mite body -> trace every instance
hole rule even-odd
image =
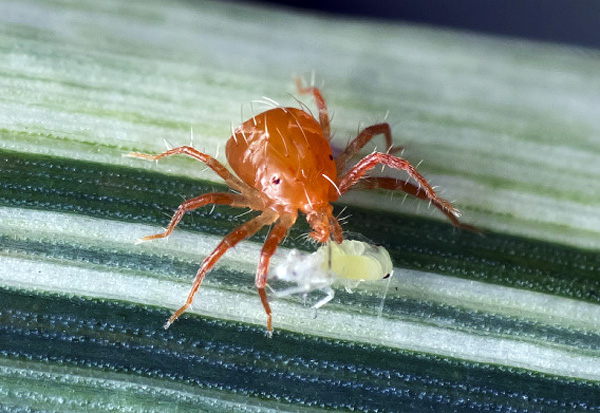
[[[260,211],[260,215],[241,225],[226,236],[201,264],[185,304],[175,312],[165,324],[165,329],[189,307],[204,277],[226,251],[267,225],[273,225],[261,251],[255,282],[267,319],[268,335],[272,333],[272,315],[265,289],[270,259],[290,228],[296,221],[299,211],[304,214],[312,230],[309,237],[323,244],[331,239],[339,245],[343,240],[342,231],[330,204],[351,189],[376,189],[401,190],[429,202],[439,209],[457,226],[463,226],[458,222],[459,213],[449,202],[439,197],[430,185],[409,162],[394,155],[390,126],[386,123],[372,125],[361,131],[335,159],[332,152],[328,111],[320,90],[314,87],[304,87],[297,81],[298,93],[311,93],[315,99],[319,112],[319,120],[303,110],[289,107],[282,107],[271,109],[251,118],[235,129],[226,146],[226,156],[233,173],[214,158],[188,146],[178,147],[156,155],[131,152],[129,156],[150,160],[157,160],[174,154],[186,154],[204,163],[221,177],[234,192],[204,194],[186,201],[179,206],[165,232],[141,238],[144,241],[166,237],[170,234],[186,212],[210,204],[223,204]],[[372,152],[350,168],[347,163],[377,134],[384,134],[387,152]],[[392,178],[364,176],[378,164],[405,171],[415,183]]]

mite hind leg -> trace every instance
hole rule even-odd
[[[225,252],[244,239],[250,237],[260,230],[263,226],[272,224],[277,219],[278,215],[275,211],[267,210],[257,217],[241,225],[225,236],[211,254],[204,259],[197,272],[191,289],[184,305],[174,312],[163,327],[166,329],[183,313],[191,306],[195,295],[208,271],[212,268]]]
[[[409,162],[393,155],[376,152],[364,157],[341,178],[338,183],[338,188],[342,194],[346,192],[353,186],[370,170],[379,164],[405,171],[412,179],[416,181],[419,190],[423,191],[425,199],[429,200],[447,215],[450,214],[457,218],[460,218],[460,212],[448,201],[438,196],[426,179],[420,174],[416,170]]]
[[[178,207],[165,231],[166,232],[143,237],[137,243],[151,240],[168,237],[187,212],[209,204],[230,205],[234,207],[246,207],[248,205],[244,196],[238,194],[226,193],[208,193],[185,201]]]
[[[432,205],[442,212],[452,223],[456,227],[476,233],[481,234],[480,230],[474,226],[467,224],[461,223],[455,215],[445,208],[445,206],[449,201],[441,202],[438,199],[430,199],[425,192],[420,187],[409,182],[393,178],[385,177],[366,177],[357,182],[357,183],[349,189],[367,190],[380,188],[390,190],[400,190],[422,200],[430,201]]]
[[[370,141],[377,135],[384,134],[385,142],[385,153],[397,153],[402,151],[404,147],[394,146],[393,145],[391,129],[388,123],[380,123],[365,128],[351,141],[348,144],[341,154],[335,159],[338,174],[340,176],[347,162],[353,157]]]
[[[319,113],[319,122],[323,131],[324,137],[329,141],[331,137],[330,132],[330,123],[328,111],[327,107],[326,102],[319,89],[319,88],[312,86],[303,86],[302,80],[299,76],[296,80],[296,84],[298,93],[303,94],[312,94],[315,100]]]

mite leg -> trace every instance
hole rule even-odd
[[[279,220],[268,236],[262,249],[256,277],[255,281],[261,301],[267,315],[267,333],[271,338],[272,334],[272,314],[266,293],[265,288],[267,280],[268,270],[271,257],[275,252],[279,243],[282,241],[290,227],[295,223],[297,217],[297,213],[289,213],[281,216]]]
[[[388,123],[381,123],[379,124],[372,125],[364,129],[351,141],[348,144],[342,153],[335,159],[338,175],[341,175],[346,164],[350,159],[358,153],[360,149],[364,147],[373,137],[379,134],[384,134],[386,146],[384,151],[387,153],[396,153],[402,150],[402,147],[394,147],[393,145],[391,131],[390,127]]]
[[[144,237],[138,241],[142,242],[169,236],[183,217],[185,213],[206,205],[209,204],[219,204],[230,205],[236,207],[244,207],[248,205],[244,196],[238,194],[226,193],[207,193],[184,202],[178,207],[171,220],[165,232]]]
[[[308,87],[303,86],[301,78],[297,77],[296,80],[296,84],[298,93],[302,94],[306,94],[311,93],[315,100],[319,113],[319,121],[326,139],[330,141],[330,124],[327,106],[325,100],[322,95],[320,91],[317,87],[312,86]]]
[[[243,224],[224,237],[223,239],[211,254],[205,258],[196,274],[193,284],[185,304],[175,311],[165,324],[164,327],[166,329],[184,312],[189,308],[192,303],[194,296],[199,288],[206,274],[216,263],[226,251],[233,247],[242,240],[253,235],[264,226],[272,223],[277,219],[278,214],[271,210],[267,210],[257,217]]]
[[[460,217],[460,212],[448,201],[438,196],[431,186],[423,176],[417,172],[415,168],[407,161],[389,154],[374,152],[364,157],[339,180],[338,185],[341,193],[345,193],[354,185],[370,170],[379,164],[385,165],[400,170],[406,171],[410,177],[416,181],[418,185],[418,189],[424,193],[425,199],[429,200],[433,203],[447,215],[450,214],[457,218]]]
[[[348,190],[360,189],[365,190],[380,188],[390,190],[401,190],[422,200],[430,201],[432,205],[439,209],[452,223],[455,226],[462,229],[477,233],[481,233],[477,228],[471,225],[461,223],[455,215],[446,209],[445,209],[443,204],[439,202],[439,198],[431,200],[420,187],[411,183],[393,178],[385,177],[364,177]]]
[[[214,158],[195,149],[189,146],[180,146],[156,155],[134,152],[129,153],[125,156],[139,158],[147,160],[158,160],[162,158],[178,154],[186,154],[206,164],[211,169],[217,173],[232,188],[240,191],[248,189],[248,186],[245,184],[229,171],[224,165]]]

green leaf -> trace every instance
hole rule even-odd
[[[291,411],[326,409],[370,411],[571,411],[600,409],[600,116],[600,58],[596,52],[410,26],[334,19],[262,7],[220,3],[172,3],[157,0],[148,2],[7,2],[0,4],[0,241],[0,408],[7,410],[148,410]],[[191,159],[176,157],[154,164],[122,156],[130,151],[161,152],[166,139],[172,146],[188,144],[192,127],[196,147],[226,162],[222,149],[232,126],[265,107],[250,101],[264,96],[295,106],[293,74],[307,74],[314,68],[334,117],[335,145],[342,147],[361,125],[383,121],[388,111],[396,143],[405,146],[404,157],[414,163],[424,159],[419,170],[463,210],[463,222],[478,225],[486,236],[457,230],[423,203],[382,192],[353,192],[334,208],[350,218],[344,227],[388,248],[396,268],[392,280],[360,285],[351,293],[338,289],[334,300],[316,314],[297,297],[273,300],[275,336],[265,337],[265,315],[252,283],[265,230],[227,253],[205,280],[192,308],[166,332],[161,326],[172,311],[183,303],[198,265],[226,233],[250,218],[239,210],[221,206],[188,213],[170,239],[135,245],[136,239],[160,231],[182,199],[224,187],[212,173]],[[308,226],[300,221],[276,256],[275,262],[290,248],[311,249],[301,240]]]

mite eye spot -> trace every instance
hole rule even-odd
[[[332,154],[329,154],[329,159],[332,160],[334,159]]]
[[[277,185],[280,184],[281,180],[278,176],[274,176],[272,179],[272,183]]]

